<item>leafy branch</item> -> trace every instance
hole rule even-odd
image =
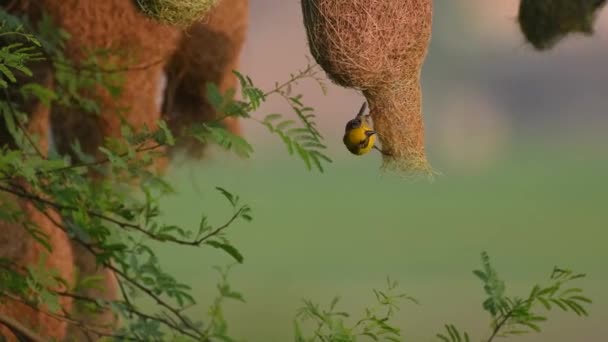
[[[304,300],[304,306],[297,311],[295,326],[295,338],[296,342],[334,341],[353,342],[359,337],[366,337],[376,341],[380,340],[398,342],[402,332],[391,321],[394,317],[401,301],[406,300],[417,303],[414,298],[402,293],[396,293],[398,283],[387,278],[386,290],[373,290],[376,302],[375,306],[364,309],[364,316],[350,325],[345,320],[351,316],[346,312],[336,310],[339,301],[339,297],[334,298],[327,309],[323,309],[318,305],[309,300]],[[315,327],[311,336],[305,336],[301,324],[311,321]]]
[[[535,285],[527,297],[506,297],[506,287],[491,264],[488,254],[483,252],[481,256],[483,270],[475,270],[474,274],[483,282],[485,291],[488,297],[483,303],[483,309],[491,315],[492,319],[490,324],[491,330],[490,334],[486,341],[491,342],[496,338],[542,331],[539,324],[547,320],[546,315],[539,313],[537,309],[539,305],[546,311],[551,311],[555,306],[565,312],[572,312],[579,316],[588,316],[586,306],[592,303],[591,299],[585,296],[581,288],[569,286],[570,282],[584,278],[584,274],[575,273],[570,270],[563,269],[555,267],[550,276],[548,285]],[[438,338],[446,342],[456,342],[469,341],[469,336],[465,331],[462,335],[454,325],[445,325],[447,334],[437,334]]]
[[[257,87],[251,78],[238,72],[234,71],[240,83],[242,101],[234,101],[235,92],[232,88],[223,95],[215,85],[209,84],[207,88],[207,97],[210,103],[218,113],[224,113],[217,120],[195,126],[192,130],[195,137],[204,142],[210,139],[227,149],[235,149],[239,155],[249,156],[253,148],[239,137],[233,137],[215,134],[214,125],[226,117],[234,116],[251,119],[263,125],[272,133],[278,135],[286,146],[290,155],[297,154],[305,164],[308,170],[312,170],[313,166],[320,172],[324,171],[324,163],[331,163],[331,159],[324,152],[326,148],[322,136],[316,127],[314,109],[302,103],[302,94],[292,95],[294,85],[304,79],[312,79],[318,83],[324,92],[326,88],[317,74],[318,70],[314,64],[310,64],[295,74],[291,74],[287,81],[275,84],[274,88],[265,91]],[[250,114],[258,110],[268,97],[277,94],[286,100],[295,114],[295,119],[285,119],[283,114],[275,113],[268,114],[262,119],[254,117]]]
[[[251,110],[256,111],[260,100],[277,93],[285,100],[296,115],[299,125],[294,119],[283,119],[283,115],[276,113],[267,114],[262,120],[254,119],[269,129],[270,132],[278,135],[285,145],[290,155],[297,154],[305,164],[308,170],[312,170],[313,166],[322,173],[324,171],[323,164],[333,162],[325,153],[326,146],[323,142],[323,138],[316,126],[314,108],[304,105],[301,94],[293,95],[293,85],[304,79],[313,79],[325,94],[326,89],[322,79],[318,75],[319,70],[316,65],[309,63],[306,67],[295,74],[291,74],[289,79],[282,83],[276,83],[274,89],[264,92],[254,86],[253,82],[249,78],[237,73],[241,86],[243,98],[250,98],[253,105]]]
[[[26,149],[36,145],[25,126],[29,113],[19,112],[19,100],[7,97],[0,99],[4,121],[11,123],[9,132],[11,140],[19,142],[14,149],[12,145],[0,147],[0,192],[3,201],[5,195],[15,196],[26,203],[32,203],[35,209],[94,257],[99,265],[112,272],[117,277],[123,299],[115,301],[102,301],[74,291],[52,291],[56,284],[48,281],[39,284],[33,281],[35,272],[29,268],[27,273],[14,269],[5,269],[0,275],[4,281],[0,285],[0,297],[20,300],[36,310],[79,327],[88,336],[98,336],[137,341],[163,340],[167,332],[199,341],[209,340],[201,322],[193,321],[184,311],[194,303],[190,287],[179,282],[163,270],[157,257],[148,243],[152,241],[197,247],[205,246],[221,249],[239,262],[243,262],[243,256],[226,238],[226,230],[239,219],[252,220],[250,207],[241,203],[239,198],[223,188],[216,188],[230,203],[233,213],[224,224],[215,227],[208,224],[204,215],[197,231],[158,222],[161,211],[157,201],[164,195],[172,192],[171,186],[160,177],[147,170],[155,153],[175,143],[175,139],[163,121],[157,130],[135,129],[126,125],[122,127],[122,139],[109,140],[100,150],[103,156],[95,159],[80,152],[78,145],[73,146],[79,161],[72,161],[61,156],[52,155],[48,157],[28,154]],[[18,94],[25,98],[25,89],[38,89],[30,93],[38,100],[61,105],[73,105],[86,111],[94,111],[98,108],[95,99],[87,99],[79,93],[92,87],[101,86],[118,95],[119,89],[108,89],[115,85],[98,76],[108,70],[92,70],[100,63],[104,53],[90,57],[92,68],[76,68],[61,53],[61,39],[54,41],[54,37],[61,36],[55,28],[46,28],[51,32],[44,42],[36,47],[53,45],[59,48],[45,50],[45,57],[52,58],[58,87],[48,90],[38,83],[22,84],[18,78],[10,79],[10,90],[19,89]],[[92,322],[80,322],[69,312],[39,309],[38,304],[58,303],[60,297],[69,297],[95,311],[111,310],[125,318],[125,326],[116,334],[109,334]],[[14,225],[22,223],[35,241],[45,246],[49,253],[53,249],[43,231],[29,226],[35,226],[13,209],[1,207],[0,215],[3,221],[10,217]],[[158,313],[150,313],[139,309],[132,296],[143,295],[156,304]],[[83,170],[101,170],[101,166],[110,166],[103,169],[104,178],[93,182]],[[23,66],[26,78],[33,76],[27,65],[38,57],[24,55]],[[219,335],[218,321],[215,317],[207,327]],[[43,301],[32,303],[26,299],[36,292]],[[133,179],[138,179],[139,193],[129,183]],[[49,212],[57,212],[63,217],[59,220]],[[67,97],[74,98],[74,102],[66,101]],[[28,52],[11,50],[7,53]],[[84,280],[78,286],[86,287]],[[217,302],[214,311],[220,310]],[[61,279],[64,288],[68,285]]]

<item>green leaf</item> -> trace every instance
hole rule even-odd
[[[521,325],[523,325],[528,327],[533,330],[537,332],[540,332],[541,330],[539,326],[529,321],[523,321],[518,323]]]
[[[296,123],[292,120],[286,120],[278,124],[275,128],[276,130],[281,131],[285,130],[288,127]]]
[[[17,81],[14,75],[4,64],[0,64],[0,72],[6,76],[10,82],[14,83]]]
[[[450,339],[446,337],[447,336],[441,334],[437,334],[436,337],[440,339],[441,341],[446,342],[450,342]]]
[[[532,288],[530,295],[529,294],[529,298],[535,298],[540,290],[540,286],[536,285]]]
[[[206,85],[206,93],[207,99],[212,106],[216,111],[221,111],[224,99],[217,85],[209,81]]]
[[[312,170],[312,167],[310,155],[307,151],[298,144],[294,144],[295,149],[298,153],[301,158],[304,162],[308,170]]]
[[[564,303],[570,308],[579,316],[588,316],[588,314],[587,312],[581,305],[574,301],[565,299],[561,301]]]
[[[294,328],[295,338],[295,342],[305,342],[305,339],[301,329],[300,325],[297,320],[294,320]]]
[[[51,102],[57,99],[57,94],[50,89],[41,85],[37,83],[28,83],[21,87],[22,94],[26,97],[32,95],[34,96],[46,106],[50,106]]]
[[[453,341],[455,341],[460,342],[461,340],[458,332],[456,328],[452,325],[446,325],[445,327]]]
[[[194,137],[205,143],[208,138],[226,150],[230,150],[242,157],[249,157],[253,151],[253,147],[242,137],[229,132],[225,127],[216,127],[208,125],[203,125],[199,127],[194,126]]]
[[[251,85],[245,77],[241,73],[236,70],[231,71],[236,75],[240,83],[241,88],[247,88]]]
[[[560,297],[562,297],[566,295],[566,294],[575,293],[582,293],[583,291],[582,289],[578,288],[570,288],[565,290],[560,293]]]
[[[211,240],[204,243],[208,245],[216,248],[221,249],[234,258],[237,262],[242,263],[244,259],[241,253],[233,246],[229,244],[220,242],[215,240]]]
[[[592,303],[592,300],[586,297],[577,295],[578,296],[572,296],[567,299],[579,301],[587,303]]]
[[[547,299],[541,297],[537,297],[538,301],[544,306],[546,310],[551,310],[552,307]]]
[[[564,311],[568,311],[568,307],[558,299],[550,299],[550,301],[557,305],[559,307]]]
[[[44,232],[34,225],[29,223],[25,223],[24,226],[29,234],[30,234],[31,239],[32,238],[38,243],[43,246],[46,251],[51,252],[52,252],[52,247],[49,241],[49,235]]]
[[[162,120],[159,120],[157,124],[159,129],[162,134],[161,133],[161,138],[158,142],[166,145],[171,146],[175,145],[175,139],[173,135],[166,122]]]
[[[365,332],[361,334],[364,336],[370,337],[370,338],[375,341],[379,341],[378,337],[374,334],[370,332]]]
[[[200,221],[199,225],[198,236],[200,236],[204,233],[210,230],[211,230],[211,226],[208,225],[207,221],[207,217],[203,215]]]
[[[269,122],[274,121],[282,117],[282,115],[281,114],[274,113],[266,115],[263,121],[264,122],[271,123]]]
[[[221,187],[215,187],[216,189],[217,190],[231,203],[233,207],[237,205],[238,200],[239,199],[225,189]]]

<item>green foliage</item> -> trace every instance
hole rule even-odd
[[[32,61],[41,58],[41,53],[35,51],[36,47],[34,46],[28,46],[23,43],[13,43],[0,48],[0,88],[7,88],[9,83],[16,83],[17,79],[14,73],[14,69],[30,77],[33,75],[30,69],[25,66],[25,61]],[[20,35],[27,38],[28,38],[30,42],[37,43],[37,41],[32,37],[28,35]]]
[[[250,78],[234,71],[240,81],[242,98],[249,101],[244,104],[243,112],[256,111],[269,95],[277,94],[284,98],[296,115],[296,119],[284,119],[284,115],[277,113],[272,113],[265,116],[263,120],[255,119],[260,123],[268,128],[270,132],[278,135],[286,146],[290,155],[297,154],[305,164],[308,170],[315,168],[323,173],[323,163],[331,163],[331,159],[323,151],[327,148],[323,143],[323,138],[316,127],[314,109],[302,103],[302,95],[292,95],[292,85],[305,78],[312,78],[317,82],[323,91],[325,91],[324,84],[316,75],[316,68],[310,63],[306,68],[295,74],[291,74],[289,80],[282,84],[276,84],[273,90],[265,92],[255,86]]]
[[[17,41],[0,48],[1,89],[6,95],[0,99],[0,129],[6,129],[9,139],[3,136],[0,151],[0,219],[23,227],[31,237],[49,252],[53,250],[44,231],[3,198],[9,194],[32,204],[58,228],[66,232],[71,239],[95,257],[97,263],[115,274],[122,297],[114,301],[106,301],[86,296],[85,290],[100,286],[99,280],[82,274],[75,285],[55,271],[36,265],[27,265],[25,269],[9,260],[0,259],[0,298],[7,297],[34,305],[46,304],[56,319],[70,321],[79,318],[59,307],[60,299],[65,296],[75,299],[80,310],[91,311],[111,310],[120,316],[123,324],[119,330],[112,333],[101,332],[94,326],[83,326],[84,333],[100,335],[110,340],[161,341],[206,341],[212,339],[230,340],[222,307],[227,298],[242,301],[242,296],[229,285],[226,270],[220,269],[219,295],[211,306],[207,324],[188,315],[185,309],[196,304],[190,287],[165,270],[153,247],[158,243],[171,244],[178,248],[215,248],[241,263],[245,257],[229,239],[228,232],[238,221],[252,221],[252,209],[236,195],[222,187],[216,187],[220,198],[225,200],[233,211],[221,225],[210,225],[207,213],[202,213],[200,225],[195,229],[162,222],[160,200],[175,192],[172,186],[150,169],[156,159],[164,156],[163,148],[189,137],[217,145],[244,157],[249,157],[254,150],[244,138],[230,134],[220,123],[228,115],[259,121],[250,114],[272,94],[283,94],[285,88],[299,79],[310,77],[312,68],[276,88],[264,92],[256,88],[247,76],[239,76],[249,84],[243,88],[243,100],[234,100],[235,90],[221,94],[214,84],[208,85],[208,99],[223,116],[215,120],[195,125],[189,135],[176,137],[165,122],[158,122],[157,128],[122,126],[120,139],[107,139],[96,157],[84,153],[76,141],[73,145],[74,158],[38,150],[37,138],[26,129],[29,116],[23,105],[32,98],[48,106],[70,107],[85,115],[95,115],[102,110],[94,90],[101,88],[113,96],[120,96],[124,71],[130,67],[111,63],[120,51],[92,50],[84,60],[77,63],[68,59],[63,51],[69,35],[55,26],[47,15],[36,26],[0,10],[0,20],[3,29],[0,39]],[[316,151],[325,148],[316,129],[309,109],[305,109],[305,118],[299,135],[307,134],[314,136],[319,145],[312,149],[299,142],[300,156],[313,161],[322,170]],[[32,66],[34,62],[53,72],[53,88],[48,88]],[[156,309],[143,311],[140,302],[154,303]],[[103,174],[103,179],[94,181],[88,176],[92,172]],[[61,221],[48,214],[53,210],[61,215]],[[119,115],[125,114],[129,108],[115,108]],[[14,31],[3,31],[12,26]]]
[[[75,158],[38,150],[37,138],[27,131],[28,114],[22,105],[33,98],[48,106],[72,107],[85,115],[95,115],[102,109],[93,89],[103,88],[113,96],[120,96],[123,73],[130,67],[111,63],[120,51],[100,50],[90,51],[87,58],[76,64],[62,53],[69,35],[55,26],[47,15],[35,25],[0,10],[0,40],[7,43],[0,50],[0,125],[11,138],[0,146],[0,220],[23,228],[45,253],[54,251],[46,233],[29,220],[14,203],[15,197],[31,205],[95,258],[98,264],[109,270],[117,277],[121,299],[108,301],[83,295],[83,290],[100,287],[99,278],[81,275],[75,285],[45,264],[46,254],[34,265],[19,265],[7,258],[0,258],[0,302],[8,298],[36,307],[46,305],[48,314],[60,320],[71,321],[79,319],[60,307],[61,298],[73,298],[80,309],[94,311],[111,310],[121,317],[122,326],[112,333],[98,331],[95,326],[83,325],[83,331],[118,341],[233,341],[229,334],[223,306],[229,300],[244,302],[243,296],[232,288],[228,280],[228,268],[215,268],[219,271],[218,295],[210,306],[207,317],[195,318],[186,313],[188,308],[197,304],[189,286],[166,271],[154,250],[159,243],[172,245],[176,248],[214,248],[242,264],[245,259],[238,247],[231,243],[228,234],[237,223],[252,221],[252,209],[235,194],[223,187],[216,187],[218,199],[225,200],[232,212],[218,225],[211,225],[208,213],[203,212],[198,227],[184,227],[162,221],[160,201],[176,191],[164,178],[150,171],[155,159],[164,156],[163,148],[174,145],[181,139],[194,137],[200,141],[215,144],[242,157],[252,156],[253,148],[244,138],[230,134],[221,124],[222,119],[232,116],[257,122],[279,137],[291,155],[297,155],[309,170],[316,169],[322,172],[331,159],[326,155],[322,137],[316,126],[314,110],[303,103],[301,94],[293,94],[292,85],[305,78],[312,78],[320,83],[314,67],[310,65],[268,91],[260,90],[248,76],[235,72],[241,84],[241,100],[235,100],[236,90],[221,93],[213,83],[207,86],[207,97],[214,108],[222,115],[215,120],[194,125],[186,136],[175,136],[162,120],[156,128],[121,126],[121,139],[107,139],[96,157],[83,153],[77,141],[73,144]],[[482,256],[482,269],[473,272],[482,280],[487,297],[482,306],[491,316],[489,339],[540,330],[539,323],[547,319],[539,310],[549,311],[555,308],[586,317],[589,300],[579,288],[568,285],[583,275],[556,268],[551,275],[549,285],[533,287],[529,295],[523,298],[506,296],[506,288],[484,252]],[[307,299],[297,314],[295,325],[296,341],[356,341],[360,339],[379,341],[400,341],[403,332],[395,324],[395,315],[402,300],[417,302],[411,297],[397,292],[397,283],[388,279],[385,290],[374,290],[375,304],[356,317],[337,309],[339,298],[335,298],[325,309]],[[259,118],[255,116],[269,96],[281,96],[293,110],[293,119],[278,113],[271,113]],[[451,342],[470,341],[469,333],[458,331],[455,325],[445,325],[446,333],[436,335],[441,340]],[[39,63],[50,66],[55,83],[52,89],[40,81],[33,66]],[[103,180],[91,181],[90,172],[104,174]],[[144,310],[141,303],[154,303],[153,310]],[[127,112],[129,108],[116,108],[118,116]],[[51,210],[61,215],[61,221],[49,214]]]
[[[27,66],[28,63],[43,60],[43,56],[39,49],[42,45],[34,35],[24,32],[23,27],[18,18],[8,15],[5,11],[0,9],[0,38],[7,44],[0,49],[0,88],[5,89],[9,87],[9,83],[15,84],[17,82],[16,71],[20,72],[27,76],[32,77],[33,73]]]
[[[229,283],[228,278],[229,272],[233,266],[229,266],[224,268],[218,267],[213,267],[220,274],[220,280],[217,286],[218,294],[214,300],[213,303],[209,309],[209,315],[212,323],[207,327],[207,335],[215,339],[229,342],[234,341],[228,334],[228,323],[225,318],[224,313],[224,303],[228,300],[238,301],[245,304],[245,300],[243,296],[240,292],[234,290]]]
[[[316,169],[320,172],[324,172],[324,164],[332,161],[325,153],[326,146],[323,142],[323,138],[316,127],[314,109],[302,103],[302,95],[292,95],[292,85],[305,78],[311,78],[317,81],[324,90],[320,79],[316,75],[316,70],[313,65],[309,65],[296,74],[291,75],[289,80],[281,84],[277,83],[271,91],[264,91],[254,85],[252,79],[234,70],[234,72],[240,82],[242,101],[234,100],[235,90],[231,89],[222,94],[215,84],[208,84],[206,91],[207,98],[215,110],[223,115],[213,121],[193,124],[187,133],[203,143],[213,143],[242,157],[249,157],[253,152],[253,147],[244,139],[225,130],[221,123],[222,119],[230,116],[253,120],[267,127],[271,133],[278,135],[286,146],[290,155],[296,154],[305,164],[308,170]],[[258,110],[270,95],[278,95],[282,97],[288,102],[296,117],[292,119],[286,119],[283,114],[276,113],[268,114],[262,120],[255,117],[251,114]]]
[[[505,283],[499,279],[496,271],[492,267],[490,263],[489,256],[485,252],[481,254],[483,270],[476,270],[472,272],[484,282],[484,290],[489,297],[483,302],[483,308],[491,314],[495,316],[504,304]]]
[[[579,316],[587,316],[587,310],[585,306],[593,302],[584,295],[581,288],[568,286],[570,282],[584,277],[586,275],[555,267],[550,276],[548,285],[534,285],[527,297],[510,297],[506,295],[506,286],[498,277],[496,270],[492,267],[488,254],[484,251],[481,256],[483,270],[477,270],[473,272],[483,283],[485,292],[489,296],[482,304],[483,309],[491,315],[491,321],[490,325],[491,333],[487,341],[492,341],[497,337],[505,337],[541,331],[540,323],[546,321],[547,317],[538,310],[549,311],[556,307],[565,312],[572,312]],[[446,325],[447,334],[438,334],[437,336],[441,341],[452,342],[470,341],[467,332],[461,334],[454,325]]]
[[[550,276],[550,283],[544,286],[535,285],[528,296],[523,298],[506,296],[506,286],[491,264],[488,253],[482,252],[482,270],[472,271],[482,281],[488,298],[482,303],[482,308],[491,315],[490,336],[483,341],[491,342],[496,338],[541,331],[539,323],[547,320],[546,316],[538,312],[538,308],[548,311],[555,307],[567,312],[573,312],[579,316],[587,316],[586,305],[592,301],[585,296],[581,288],[568,286],[570,282],[584,277],[584,275],[555,267]],[[374,290],[376,303],[374,307],[365,309],[363,317],[353,321],[350,314],[336,309],[339,298],[334,298],[327,308],[323,308],[309,300],[304,300],[304,306],[298,310],[294,330],[296,342],[336,341],[345,342],[353,342],[361,340],[376,341],[402,341],[402,331],[397,328],[394,315],[401,301],[405,299],[417,303],[415,299],[403,294],[395,295],[397,284],[388,279],[386,292]],[[462,331],[452,324],[445,324],[445,332],[436,335],[437,339],[444,342],[469,342],[473,340],[468,332]]]
[[[400,301],[407,300],[417,303],[415,299],[403,293],[395,293],[399,283],[387,279],[386,290],[373,290],[376,303],[373,307],[366,308],[362,317],[349,323],[350,314],[336,309],[340,297],[335,297],[326,310],[309,300],[304,300],[304,306],[298,310],[295,326],[295,342],[301,342],[330,341],[353,342],[363,337],[376,341],[400,341],[401,331],[394,324],[393,320]],[[314,330],[309,336],[302,331],[302,324],[311,322]]]

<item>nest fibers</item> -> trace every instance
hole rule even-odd
[[[593,34],[593,24],[595,20],[597,11],[606,4],[606,0],[521,0],[519,9],[518,20],[521,30],[528,42],[536,49],[540,51],[550,49],[569,33],[581,33],[585,35],[589,35]]]
[[[163,23],[173,25],[186,27],[203,17],[207,12],[221,0],[133,0],[143,13]]]
[[[420,74],[430,40],[432,19],[432,0],[302,0],[302,9],[311,53],[332,80],[339,85],[361,90],[369,102],[370,112],[384,152],[384,167],[412,174],[431,172],[425,156],[421,99]]]

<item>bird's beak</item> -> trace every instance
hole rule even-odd
[[[369,130],[365,132],[365,134],[368,138],[369,137],[377,133],[378,132],[371,130]]]

